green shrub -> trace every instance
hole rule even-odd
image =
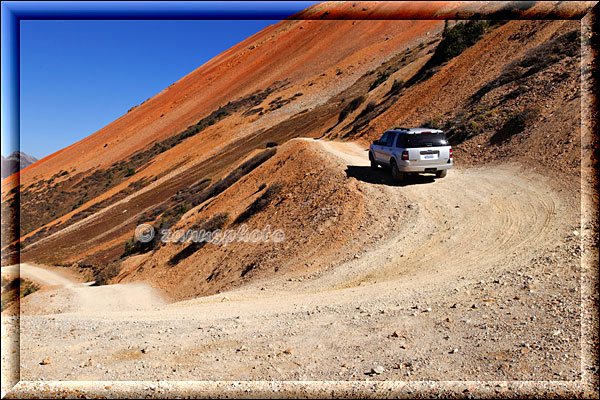
[[[383,83],[389,78],[390,74],[390,72],[386,71],[384,72],[379,72],[378,71],[376,80],[372,83],[369,89],[370,92]]]
[[[124,258],[137,253],[143,254],[155,249],[158,248],[161,242],[160,241],[159,229],[153,226],[154,234],[152,239],[148,242],[143,242],[139,241],[134,237],[126,241],[124,245],[124,251],[120,258]]]
[[[135,168],[131,167],[129,167],[125,175],[127,177],[134,175],[136,172]]]
[[[521,111],[510,114],[500,129],[490,138],[490,142],[494,144],[504,142],[511,138],[513,136],[524,131],[527,128],[532,125],[539,118],[539,108],[531,106]]]
[[[86,200],[84,196],[83,198],[80,198],[78,202],[74,205],[73,204],[72,210],[74,210],[78,208],[85,203]]]
[[[488,21],[472,20],[465,23],[458,23],[449,28],[447,23],[443,32],[443,37],[436,48],[435,52],[423,67],[411,78],[407,82],[404,86],[409,87],[418,82],[426,80],[439,71],[441,65],[460,54],[467,48],[476,43],[483,35],[487,30],[489,25]]]
[[[181,203],[178,208],[178,210],[177,215],[179,216],[184,214],[188,211],[188,207],[185,203]]]
[[[436,115],[431,117],[427,120],[423,122],[422,126],[437,129],[442,129],[443,125],[443,117],[438,115]]]
[[[124,248],[124,253],[128,255],[133,253],[134,248],[135,244],[135,240],[136,239],[132,238],[127,241],[126,242]]]
[[[438,65],[442,64],[462,53],[465,49],[475,44],[483,35],[486,31],[489,25],[488,21],[475,20],[471,20],[465,23],[458,23],[450,28],[446,25],[442,34],[442,39],[438,45],[433,55],[427,64],[429,68]]]
[[[40,288],[38,285],[26,279],[18,278],[20,291],[20,296],[21,298],[33,293],[39,290]]]

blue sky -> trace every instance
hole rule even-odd
[[[212,21],[208,20],[146,21],[90,21],[21,20],[20,28],[20,150],[37,158],[44,157],[90,135],[124,114],[132,107],[153,96],[215,56],[267,26],[279,22],[270,20]],[[6,156],[17,149],[3,142],[2,154]],[[309,4],[297,4],[298,12]]]

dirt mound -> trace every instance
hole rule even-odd
[[[164,243],[155,250],[135,257],[126,263],[124,270],[113,281],[122,282],[142,280],[152,282],[175,299],[189,298],[216,293],[224,289],[274,277],[305,278],[352,258],[356,252],[378,235],[377,229],[382,227],[381,222],[386,216],[394,215],[394,219],[401,220],[407,210],[401,197],[385,211],[375,210],[369,202],[369,189],[364,188],[364,184],[344,173],[345,163],[323,151],[319,142],[295,138],[279,148],[273,157],[218,195],[189,210],[177,224],[171,227],[172,239],[182,236],[177,231],[230,231],[238,235],[236,239],[224,245],[204,242]],[[255,230],[265,233],[271,232],[270,240],[254,242],[251,232]],[[242,236],[247,226],[248,237]]]

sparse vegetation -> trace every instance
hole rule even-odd
[[[188,207],[185,203],[181,203],[177,209],[177,216],[180,216],[184,214],[188,211]]]
[[[340,113],[338,120],[338,124],[342,122],[347,116],[349,114],[353,112],[365,101],[365,97],[363,96],[358,96],[347,104],[342,110]]]
[[[369,88],[370,92],[383,83],[388,79],[390,75],[390,71],[385,71],[383,72],[379,72],[378,71],[376,80],[374,81],[373,82]]]
[[[357,117],[357,119],[365,116],[369,113],[376,109],[376,104],[374,101],[370,101]]]
[[[291,97],[287,99],[284,99],[280,96],[269,102],[269,109],[262,111],[264,109],[260,108],[261,112],[267,112],[275,110],[280,108],[287,104],[291,103],[292,101],[296,100],[296,98],[303,95],[302,93],[296,93]],[[258,114],[261,115],[263,114]]]
[[[79,199],[77,203],[73,205],[72,210],[74,210],[78,208],[86,202],[86,198],[84,197],[83,197]]]
[[[549,42],[546,42],[528,51],[527,54],[520,59],[506,66],[500,76],[481,88],[472,98],[472,103],[479,102],[484,95],[492,90],[515,81],[521,80],[549,67],[565,57],[574,57],[579,55],[580,45],[579,30],[574,30],[564,34]]]
[[[1,311],[3,311],[12,304],[29,295],[39,290],[40,288],[36,283],[24,278],[20,278],[8,279],[2,276],[1,283],[2,288],[1,301]]]
[[[244,176],[273,156],[276,152],[276,148],[270,148],[265,150],[246,161],[224,178],[218,181],[207,189],[200,198],[204,198],[196,204],[199,204],[209,198],[214,197],[221,193]]]
[[[387,95],[389,96],[393,95],[398,94],[403,87],[404,85],[404,81],[400,80],[401,81],[395,80],[394,81],[391,88]]]
[[[107,265],[103,266],[102,265],[95,268],[94,273],[94,279],[95,281],[94,286],[99,286],[109,284],[111,280],[119,274],[121,270],[121,266],[120,262],[112,262]]]
[[[537,121],[540,112],[538,108],[534,106],[529,106],[522,111],[518,111],[510,114],[501,128],[490,138],[490,142],[494,144],[506,141],[511,137],[523,131]]]
[[[134,254],[143,254],[156,249],[160,246],[160,231],[153,225],[154,234],[152,238],[149,242],[142,242],[133,237],[126,241],[124,245],[124,250],[121,256],[123,258],[130,256]],[[111,276],[106,279],[110,279],[114,276]]]
[[[456,145],[467,139],[475,136],[481,133],[486,129],[493,129],[491,117],[495,112],[485,107],[477,107],[464,111],[459,111],[453,116],[434,115],[424,121],[421,125],[432,128],[439,129],[445,131],[452,145]]]
[[[214,216],[209,220],[191,228],[192,231],[201,232],[201,231],[208,232],[213,232],[217,230],[222,230],[226,225],[229,219],[229,213],[221,213]],[[175,255],[170,259],[168,264],[171,266],[175,266],[182,260],[187,258],[206,245],[206,241],[193,241],[189,245]]]
[[[283,186],[281,182],[277,182],[270,186],[255,200],[234,220],[233,224],[240,224],[248,220],[254,215],[259,212],[265,209],[275,198],[281,191]]]
[[[489,26],[488,21],[478,20],[471,20],[465,23],[460,22],[449,28],[447,24],[442,34],[442,39],[439,43],[433,55],[426,65],[426,69],[435,66],[440,65],[459,55],[467,48],[475,44],[483,35]]]
[[[135,238],[131,237],[133,238],[130,239],[125,243],[124,254],[128,255],[132,254],[134,249],[135,243]]]
[[[191,208],[201,204],[209,199],[217,196],[243,177],[270,158],[277,152],[276,148],[268,148],[243,163],[224,178],[217,181],[210,186],[211,179],[203,179],[187,188],[183,188],[170,198],[167,204],[162,204],[154,208],[147,218],[148,221],[154,221],[158,219],[160,222],[157,230],[168,229],[174,225],[180,220],[181,216]],[[123,253],[123,257],[136,253],[149,251],[155,248],[156,242],[149,245],[138,246],[137,241],[135,246],[125,244],[127,250]]]
[[[427,62],[413,77],[408,80],[404,86],[409,87],[421,81],[427,80],[439,70],[441,65],[462,53],[466,49],[480,40],[490,26],[488,22],[483,20],[471,20],[465,23],[461,22],[451,27],[446,23],[444,30],[442,34],[442,38],[431,57]],[[406,54],[410,54],[407,49]]]
[[[41,180],[21,194],[19,207],[21,214],[21,219],[19,225],[19,235],[22,236],[81,206],[87,199],[81,200],[85,191],[89,192],[88,198],[93,198],[110,188],[120,183],[125,179],[140,171],[157,155],[177,145],[206,128],[211,120],[217,122],[234,112],[248,106],[252,107],[261,103],[273,91],[284,86],[282,82],[276,82],[268,88],[220,107],[194,125],[179,133],[162,141],[154,143],[147,148],[136,153],[127,159],[115,163],[106,169],[99,169],[86,176],[82,173],[75,175],[71,174],[68,178],[52,186],[53,180],[59,176],[63,176],[64,172],[57,173],[47,181]],[[114,196],[101,204],[106,206],[118,200]],[[64,228],[69,225],[65,223],[55,230]],[[293,98],[300,97],[303,93],[296,93]],[[35,239],[40,240],[43,235],[37,235]],[[52,232],[48,229],[43,236]],[[147,184],[150,180],[145,180],[141,182]],[[70,218],[69,223],[76,222]],[[6,202],[2,207],[8,207]],[[54,200],[48,203],[49,198]]]
[[[20,277],[20,297],[22,298],[34,293],[40,289],[40,287],[36,284],[26,279],[21,279]]]
[[[479,90],[470,100],[470,105],[461,110],[457,110],[453,116],[434,115],[424,122],[425,126],[442,129],[446,132],[451,143],[455,145],[484,132],[493,133],[489,140],[493,144],[499,144],[508,141],[512,137],[524,131],[538,120],[541,112],[539,107],[533,103],[525,107],[518,105],[524,95],[524,100],[529,99],[529,93],[533,91],[540,92],[534,80],[528,78],[567,57],[577,57],[579,53],[579,33],[575,30],[564,34],[529,51],[522,57],[506,66],[501,74]],[[490,97],[492,104],[482,105],[482,98],[489,92],[506,85],[510,85],[500,97]],[[555,75],[554,82],[564,79],[566,74]]]
[[[356,132],[369,123],[369,121],[381,113],[386,110],[386,105],[377,105],[374,101],[370,101],[365,107],[356,117],[351,123],[345,127],[352,126],[352,129],[344,134],[343,137],[347,137]]]
[[[442,116],[438,115],[437,115],[430,117],[428,120],[424,121],[421,125],[425,127],[437,129],[442,129],[444,120]]]

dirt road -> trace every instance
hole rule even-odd
[[[578,234],[579,202],[577,195],[564,193],[545,177],[528,173],[515,165],[451,170],[443,180],[417,179],[405,185],[392,185],[385,171],[368,171],[365,149],[356,144],[313,141],[311,145],[340,160],[351,180],[356,178],[379,209],[398,196],[405,196],[416,211],[408,229],[384,231],[381,239],[348,262],[312,277],[290,280],[283,277],[217,295],[165,305],[145,286],[70,287],[76,307],[62,313],[21,317],[21,373],[24,380],[384,380],[572,380],[581,377],[579,268],[580,242]],[[31,302],[44,299],[39,293],[31,295]],[[52,365],[40,364],[48,356]]]
[[[43,290],[37,296],[23,299],[22,303],[24,314],[50,314],[55,312],[55,307],[67,299],[70,304],[61,304],[62,308],[71,312],[76,312],[80,315],[97,315],[106,311],[135,311],[151,309],[166,304],[155,291],[147,285],[141,284],[123,284],[103,286],[93,286],[93,282],[79,283],[68,276],[64,271],[60,272],[43,267],[26,264],[20,264],[6,267],[2,267],[2,274],[11,277],[19,276],[30,279],[42,286]]]
[[[76,282],[57,272],[52,272],[47,269],[27,264],[21,264],[19,265],[6,266],[1,268],[2,275],[12,278],[19,276],[32,280],[39,284],[46,286],[52,286],[56,285],[63,286],[70,286],[76,283]]]

